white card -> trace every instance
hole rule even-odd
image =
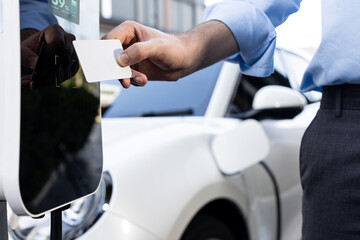
[[[74,40],[73,44],[83,70],[86,79],[89,83],[110,80],[130,78],[132,77],[132,73],[130,67],[121,67],[117,62],[116,58],[123,50],[120,40]]]

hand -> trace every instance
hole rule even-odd
[[[40,71],[35,73],[39,82],[31,82],[30,84],[32,88],[36,87],[50,81],[51,82],[57,77],[62,80],[66,80],[72,77],[76,73],[79,68],[79,64],[72,43],[75,39],[74,35],[66,33],[59,25],[51,25],[41,31],[37,31],[33,29],[24,29],[21,33],[22,37],[21,48],[21,59],[22,69],[24,74],[32,74],[36,64],[41,65]],[[22,83],[26,79],[30,80],[32,77],[26,76],[22,79]],[[55,56],[57,56],[58,61],[57,65],[55,65]],[[41,59],[38,60],[40,50],[42,51],[41,55]]]
[[[135,22],[127,21],[114,29],[102,38],[105,39],[119,39],[126,50],[117,57],[118,63],[122,66],[132,66],[133,77],[131,83],[136,86],[144,86],[148,80],[176,80],[184,75],[183,71],[190,65],[185,53],[188,50],[180,37],[165,33],[142,25]],[[130,78],[121,80],[122,85],[127,89],[130,85]]]
[[[132,21],[127,21],[115,28],[102,38],[105,39],[119,39],[123,45],[125,50],[116,58],[121,66],[131,66],[133,70],[133,78],[120,80],[123,86],[127,88],[132,84],[136,86],[144,86],[148,80],[160,80],[175,81],[180,78],[212,64],[237,52],[238,50],[237,44],[231,32],[226,25],[218,21],[210,21],[196,27],[192,30],[182,35],[176,35],[168,34]]]

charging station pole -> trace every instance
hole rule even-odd
[[[0,201],[0,240],[8,240],[8,234],[7,211],[7,205],[6,201]]]
[[[27,84],[21,85],[21,50],[19,14],[21,0],[0,0],[0,109],[2,113],[0,120],[0,240],[8,240],[7,206],[18,216],[28,215],[35,218],[40,217],[52,209],[56,209],[95,192],[101,180],[103,162],[100,111],[100,83],[88,83],[80,70],[72,51],[62,53],[64,59],[70,56],[76,62],[70,66],[64,67],[59,64],[49,69],[47,60],[55,57],[51,49],[44,50],[44,54],[38,53],[37,68],[23,75],[31,77],[31,81],[41,83],[36,90]],[[90,40],[99,39],[99,0],[91,0],[83,1],[80,6],[80,0],[55,1],[47,0],[27,1],[36,3],[40,10],[55,21],[38,24],[50,26],[58,23],[56,29],[63,34],[72,34],[79,40]],[[53,239],[61,240],[61,212],[63,208],[52,213]],[[33,175],[38,176],[40,180],[34,181]],[[81,174],[73,170],[82,168]],[[49,153],[52,160],[49,165]],[[74,125],[74,121],[82,125]],[[35,7],[30,10],[37,11]]]

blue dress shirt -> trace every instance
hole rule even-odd
[[[273,72],[273,58],[276,42],[276,35],[275,28],[286,20],[289,15],[297,11],[300,6],[301,0],[240,0],[236,1],[225,1],[214,5],[208,8],[206,14],[206,20],[219,20],[226,24],[233,33],[236,39],[240,50],[239,54],[235,55],[231,59],[238,62],[243,73],[254,76],[267,76]],[[335,0],[324,0],[322,3],[323,24],[322,29],[322,41],[320,46],[308,67],[305,73],[301,87],[302,91],[307,91],[315,89],[320,90],[322,86],[329,85],[334,85],[347,83],[360,84],[360,0],[354,0],[339,1]]]
[[[20,27],[21,29],[28,28],[32,28],[40,31],[47,27],[48,26],[53,24],[57,24],[57,21],[54,15],[48,11],[47,2],[47,0],[20,0]]]

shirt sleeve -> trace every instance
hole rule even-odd
[[[232,32],[238,44],[240,52],[228,59],[239,63],[242,72],[248,75],[261,77],[270,75],[273,71],[274,62],[273,57],[276,45],[276,33],[275,28],[286,20],[289,15],[295,12],[299,9],[301,0],[234,0],[230,1],[224,1],[207,8],[205,20],[218,20],[227,25]]]
[[[47,27],[48,26],[53,24],[57,24],[57,20],[55,16],[51,13],[48,11],[47,2],[46,0],[20,0],[20,28],[23,29],[28,28],[32,28],[40,31]]]

